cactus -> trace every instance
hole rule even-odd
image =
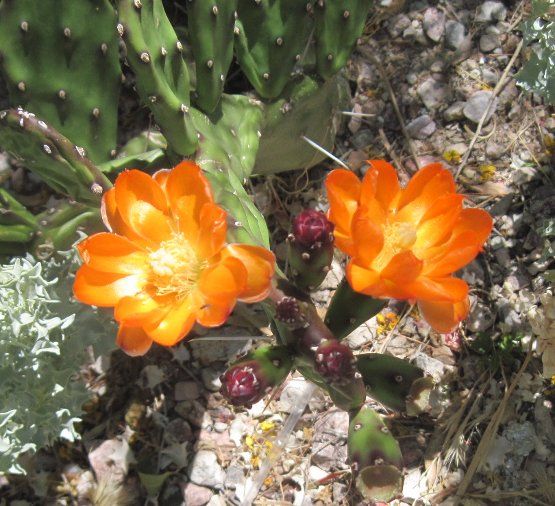
[[[372,4],[370,0],[317,0],[315,8],[315,31],[317,71],[325,80],[337,73],[347,62],[358,37],[362,34],[368,12]]]
[[[238,60],[245,74],[260,96],[264,98],[274,98],[280,95],[290,79],[290,75],[296,63],[300,61],[307,44],[312,27],[311,18],[314,0],[239,0],[236,25],[236,51]]]
[[[222,387],[221,392],[223,396],[235,405],[251,406],[258,401],[273,388],[281,384],[291,370],[292,360],[288,350],[279,346],[263,346],[253,351],[233,364],[221,377]]]
[[[353,291],[346,279],[343,279],[333,296],[326,314],[325,322],[337,339],[341,339],[349,334],[363,323],[381,311],[388,302],[385,300],[373,298]]]
[[[399,445],[379,416],[372,410],[368,408],[363,408],[351,418],[348,434],[348,453],[357,477],[356,482],[357,487],[365,499],[377,501],[389,501],[402,491],[402,457]]]
[[[189,39],[194,57],[196,74],[195,104],[202,110],[207,113],[213,112],[219,101],[223,91],[226,76],[233,57],[233,44],[235,20],[235,14],[237,6],[237,0],[215,0],[208,2],[201,0],[189,0],[187,4],[188,26]]]
[[[357,355],[357,367],[367,388],[369,395],[389,408],[400,411],[407,411],[408,415],[418,414],[426,407],[430,391],[433,386],[433,380],[429,377],[425,377],[422,370],[406,361],[393,356],[376,353]]]
[[[312,290],[318,287],[329,272],[334,250],[333,224],[327,219],[324,213],[310,209],[300,213],[293,221],[292,232],[287,238],[288,248],[288,260],[292,275],[292,279],[296,286],[304,290]]]
[[[13,107],[21,106],[38,116],[65,135],[71,135],[72,141],[86,150],[88,157],[95,162],[102,162],[115,155],[117,122],[117,104],[121,79],[117,33],[115,29],[116,15],[108,0],[43,0],[39,2],[32,0],[1,0],[0,5],[0,69],[7,82],[10,102]]]

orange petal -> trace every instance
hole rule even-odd
[[[425,214],[417,228],[417,239],[413,248],[415,251],[427,249],[448,238],[452,234],[454,226],[462,210],[462,203],[464,196],[457,194],[449,194],[440,197],[435,201]]]
[[[213,203],[205,203],[200,212],[200,229],[198,233],[197,246],[197,252],[200,257],[206,259],[210,258],[221,250],[225,243],[227,228],[227,214],[225,210]]]
[[[116,344],[129,356],[142,356],[149,350],[152,344],[152,340],[148,336],[141,327],[131,327],[123,325],[119,328],[116,340]]]
[[[203,174],[201,169],[195,163],[188,161],[183,161],[172,170],[167,179],[165,188],[174,217],[178,220],[180,230],[188,236],[195,236],[198,229],[198,225],[200,216],[200,212],[204,204],[213,202],[212,194],[209,183]]]
[[[103,195],[101,206],[101,213],[102,219],[109,231],[126,237],[135,243],[145,246],[149,246],[150,242],[145,240],[142,236],[134,232],[132,228],[127,225],[121,216],[117,207],[116,200],[116,189],[113,187]]]
[[[462,300],[468,296],[468,286],[466,282],[460,279],[452,277],[433,278],[421,276],[414,281],[406,285],[406,290],[411,294],[411,298],[419,300],[446,302],[457,302]]]
[[[168,178],[172,170],[168,169],[160,169],[152,175],[153,179],[158,183],[164,192],[166,192],[166,186]]]
[[[358,203],[361,191],[361,183],[358,177],[352,171],[341,169],[336,169],[329,173],[325,183],[330,204],[329,214],[329,218],[335,226],[336,237],[341,238],[337,245],[341,248],[341,244],[347,245],[351,234],[351,222],[355,212],[358,207]]]
[[[226,304],[222,305],[212,304],[205,304],[197,313],[197,322],[201,325],[207,327],[217,327],[223,325],[226,321],[233,310],[234,304]]]
[[[83,261],[83,262],[91,268],[99,271],[123,274],[129,274],[138,273],[146,269],[146,253],[125,237],[109,233],[99,233],[89,237],[82,241],[76,246]]]
[[[467,317],[469,310],[469,303],[468,296],[461,301],[456,303],[442,302],[418,301],[418,307],[424,318],[430,325],[435,330],[440,333],[448,333],[453,331],[463,319]]]
[[[270,251],[261,247],[244,244],[228,244],[222,251],[222,258],[229,256],[239,259],[247,270],[247,280],[245,288],[239,295],[239,300],[246,303],[258,302],[266,298],[270,290],[271,284],[271,280],[275,271],[275,255]]]
[[[346,271],[346,277],[352,289],[357,292],[372,296],[382,296],[383,287],[381,283],[379,273],[373,270],[361,266],[352,261],[347,264]]]
[[[380,203],[384,210],[388,210],[396,200],[400,189],[397,173],[394,167],[389,163],[382,160],[367,160],[371,167],[367,173],[372,172],[376,174],[375,192],[374,196]],[[361,196],[361,202],[365,201]]]
[[[163,310],[158,302],[147,294],[143,292],[133,296],[122,298],[117,304],[114,311],[114,318],[123,324],[134,326],[139,326],[149,320],[153,320],[158,317],[159,318],[163,316]]]
[[[422,269],[423,262],[417,258],[411,251],[404,251],[393,256],[385,268],[381,271],[381,277],[399,285],[404,286],[418,277]]]
[[[363,265],[370,265],[374,259],[383,248],[384,242],[382,227],[375,223],[366,212],[360,213],[357,211],[353,219],[352,228],[352,232],[354,248],[354,252],[352,256],[357,259],[357,262]]]
[[[471,208],[473,209],[463,209],[460,214],[459,218],[454,227],[453,234],[456,235],[468,230],[474,232],[477,236],[478,244],[484,244],[488,238],[493,227],[493,219],[487,212],[481,209]]]
[[[464,232],[456,237],[448,243],[448,249],[442,254],[429,260],[425,260],[425,266],[423,272],[426,276],[435,277],[443,277],[451,274],[468,264],[478,255],[481,250],[481,246],[480,237],[473,232]]]
[[[209,303],[215,303],[219,305],[225,305],[235,301],[239,295],[245,290],[247,281],[247,270],[241,261],[233,257],[229,256],[222,258],[219,262],[203,271],[198,282],[198,286],[199,290]]]
[[[168,209],[166,196],[158,183],[150,176],[142,171],[134,170],[128,170],[119,175],[115,183],[115,199],[118,210],[123,220],[135,233],[148,240],[158,243],[169,239],[172,231],[169,216],[167,215]]]
[[[74,295],[80,302],[101,307],[108,307],[115,306],[123,297],[136,295],[143,289],[144,283],[144,279],[138,275],[131,275],[127,276],[120,274],[102,272],[93,269],[86,265],[82,265],[79,269],[76,274],[74,285]]]
[[[455,193],[455,183],[452,174],[440,164],[430,164],[417,172],[411,179],[408,185],[401,193],[398,205],[398,220],[403,221],[411,221],[415,224],[418,224],[422,218],[438,197],[446,194]]]
[[[155,323],[144,324],[143,328],[149,338],[158,343],[165,346],[172,346],[184,338],[189,333],[195,322],[195,317],[196,313],[200,308],[197,301],[197,297],[190,295],[169,308],[168,312],[158,321]]]

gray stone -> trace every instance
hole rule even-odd
[[[498,1],[486,1],[481,5],[479,6],[476,12],[475,21],[478,22],[486,22],[505,21],[507,14],[507,10],[503,3]]]
[[[499,47],[500,43],[499,36],[494,34],[485,34],[480,37],[479,45],[480,49],[484,53],[493,51],[495,48]]]
[[[391,19],[388,26],[388,31],[391,37],[395,38],[399,36],[411,25],[411,21],[407,15],[403,14],[399,14]]]
[[[196,453],[189,468],[189,477],[192,482],[198,485],[205,486],[213,488],[222,489],[224,484],[225,477],[225,473],[221,467],[217,460],[217,456],[214,452],[206,450],[201,450]]]
[[[408,133],[410,137],[421,140],[425,139],[430,136],[434,133],[436,129],[436,125],[434,121],[428,115],[424,115],[415,119],[408,124],[406,128]]]
[[[196,382],[192,381],[184,381],[182,382],[177,382],[175,386],[174,395],[175,400],[177,401],[192,400],[197,399],[200,395],[200,391],[198,386]]]
[[[457,101],[450,106],[445,110],[443,114],[445,121],[449,122],[456,121],[460,120],[464,118],[464,112],[465,102]]]
[[[188,483],[184,486],[183,493],[186,506],[203,506],[207,504],[213,496],[213,492],[209,489],[204,487],[199,486],[193,483]]]
[[[487,305],[477,302],[473,307],[468,317],[467,321],[466,326],[469,330],[473,332],[477,332],[484,331],[491,327],[495,321],[495,316],[492,311]]]
[[[505,150],[503,146],[499,144],[494,142],[491,142],[486,145],[486,156],[491,160],[496,160],[500,158],[504,154]]]
[[[241,466],[231,464],[227,469],[225,481],[225,487],[231,489],[235,490],[238,484],[243,484],[245,480],[244,468]]]
[[[467,101],[464,107],[463,112],[466,118],[475,123],[479,123],[485,111],[492,96],[492,91],[481,90],[474,93]],[[497,109],[498,101],[495,97],[490,108],[484,123],[487,124]]]
[[[221,385],[220,377],[224,371],[223,369],[216,369],[212,367],[206,367],[201,370],[201,377],[204,385],[209,391],[216,392],[220,391]]]
[[[423,28],[427,36],[433,41],[438,42],[441,38],[444,32],[445,28],[445,13],[442,11],[432,7],[430,7],[424,12],[423,23]]]
[[[432,78],[428,78],[418,86],[417,92],[427,109],[432,110],[445,102],[447,93],[446,87],[441,83]]]
[[[347,413],[343,411],[333,411],[327,413],[316,422],[314,426],[314,433],[313,437],[311,462],[320,468],[329,471],[342,467],[346,463],[347,457],[347,449],[345,443],[345,435],[347,431],[349,423],[349,417]]]
[[[483,68],[482,71],[482,80],[486,83],[490,85],[494,85],[498,82],[499,76],[497,73],[492,70],[487,68]]]

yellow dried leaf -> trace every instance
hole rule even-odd
[[[459,164],[461,161],[462,157],[460,153],[458,151],[454,150],[448,150],[443,153],[443,158],[449,163],[455,164]]]

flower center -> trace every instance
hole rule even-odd
[[[199,259],[194,249],[181,233],[177,233],[170,239],[161,243],[158,249],[149,254],[150,267],[149,280],[156,290],[156,295],[162,296],[172,294],[181,299],[187,296],[195,285],[203,269],[207,267],[207,261]]]
[[[384,243],[383,247],[380,253],[374,261],[373,266],[376,270],[381,270],[385,268],[393,256],[409,249],[413,246],[417,238],[416,228],[410,223],[406,222],[393,222],[386,224],[383,231]]]

